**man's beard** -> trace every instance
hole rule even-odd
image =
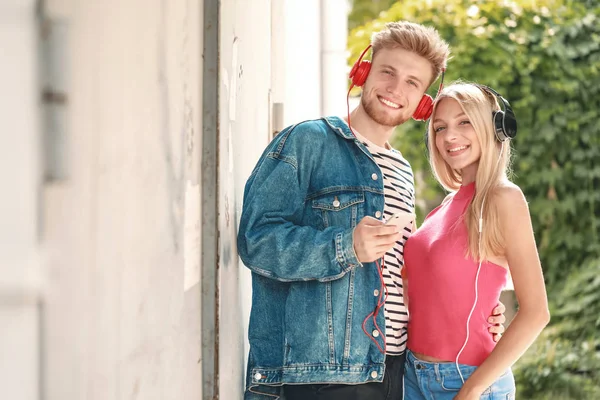
[[[375,102],[379,102],[378,96],[374,96],[374,100],[370,101],[366,100],[365,96],[361,96],[361,102],[362,106],[367,114],[372,120],[381,125],[389,127],[395,127],[404,123],[407,119],[401,114],[394,116],[387,115],[385,112],[377,110]]]

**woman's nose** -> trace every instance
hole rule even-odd
[[[449,143],[455,142],[457,140],[457,136],[455,131],[453,129],[447,128],[446,127],[445,141]]]

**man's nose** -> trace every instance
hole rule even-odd
[[[392,94],[398,97],[402,95],[403,93],[400,80],[397,79],[390,81],[386,89],[388,93]]]

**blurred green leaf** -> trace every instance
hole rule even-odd
[[[600,399],[600,344],[596,338],[600,325],[600,193],[600,2],[593,0],[538,0],[534,1],[476,0],[408,0],[395,2],[354,0],[353,5],[370,11],[359,21],[359,12],[353,14],[356,25],[350,24],[348,64],[352,64],[369,42],[372,33],[382,28],[385,22],[407,20],[434,26],[451,45],[452,53],[446,76],[446,83],[459,79],[479,82],[493,87],[509,100],[518,118],[519,132],[514,142],[514,180],[523,190],[528,200],[553,316],[551,324],[538,343],[517,366],[518,397],[529,399]],[[419,221],[442,200],[444,194],[429,170],[424,143],[425,124],[409,121],[397,130],[393,143],[411,163],[415,171]],[[437,81],[428,92],[434,97]]]

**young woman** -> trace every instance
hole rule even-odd
[[[435,177],[450,194],[440,205],[430,213],[422,225],[405,243],[403,277],[409,313],[407,354],[405,380],[405,399],[514,399],[515,385],[510,366],[525,352],[549,321],[546,292],[526,199],[519,187],[509,181],[507,174],[510,157],[510,139],[516,135],[516,119],[508,102],[492,89],[475,84],[458,83],[444,88],[436,99],[427,134],[430,160]],[[520,310],[497,345],[487,331],[489,324],[486,318],[497,303],[510,275],[513,281]]]

